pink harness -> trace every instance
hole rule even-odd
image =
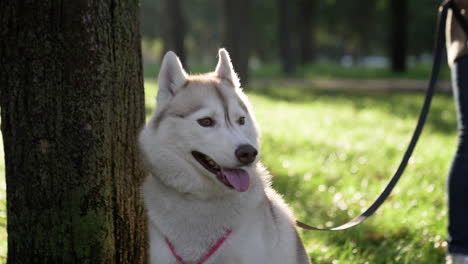
[[[202,257],[200,261],[197,262],[197,264],[203,264],[208,258],[214,254],[225,241],[231,233],[233,231],[229,228],[224,235],[218,240],[214,246],[210,248],[208,252]],[[187,264],[176,252],[174,247],[167,237],[165,237],[165,241],[172,253],[176,260],[182,264]]]

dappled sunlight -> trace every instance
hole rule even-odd
[[[393,174],[410,139],[423,95],[416,93],[375,93],[327,91],[284,88],[279,96],[274,91],[282,88],[272,88],[268,92],[252,86],[248,94],[258,119],[262,134],[261,160],[273,175],[273,185],[292,207],[298,219],[320,227],[329,227],[338,225],[361,213],[371,204]],[[302,232],[307,250],[315,263],[431,263],[442,262],[446,248],[446,220],[445,177],[456,145],[455,118],[451,95],[440,95],[435,98],[427,126],[400,182],[389,199],[377,213],[365,223],[348,231],[336,232]],[[0,260],[6,256],[6,205],[3,154],[3,147],[0,140]],[[154,111],[157,86],[155,82],[145,82],[146,118]]]
[[[145,88],[145,111],[146,119],[148,120],[155,108],[156,104],[156,100],[157,88],[158,86],[156,82],[150,82],[146,81],[144,84]]]
[[[357,118],[351,114],[358,112],[363,115],[358,120],[372,119],[376,114],[389,116],[393,115],[394,123],[395,128],[399,128],[409,119],[417,117],[422,106],[424,94],[420,92],[411,92],[405,91],[393,92],[373,90],[335,90],[319,89],[312,87],[301,85],[290,85],[286,86],[273,86],[249,87],[251,94],[259,95],[263,98],[267,98],[279,100],[278,105],[285,105],[289,107],[295,105],[300,106],[305,103],[311,107],[318,105],[324,106],[324,108],[332,106],[331,112],[322,113],[324,120],[320,125],[332,125],[337,112],[339,116],[347,115],[351,116],[351,121]],[[449,94],[436,94],[433,101],[429,117],[429,121],[426,126],[430,129],[439,132],[449,133],[453,131],[454,127],[454,113],[453,100]],[[345,108],[347,112],[343,111]]]
[[[422,100],[422,95],[418,93],[366,93],[362,91],[326,91],[289,87],[272,87],[265,91],[255,87],[249,87],[248,94],[258,119],[262,134],[262,161],[273,175],[273,185],[293,208],[298,219],[320,227],[336,226],[363,212],[374,200],[394,172],[409,141]],[[434,100],[426,128],[404,175],[390,198],[376,214],[362,225],[347,231],[326,233],[320,232],[302,232],[307,250],[316,263],[386,263],[390,260],[395,263],[432,263],[441,262],[445,253],[446,221],[445,178],[455,146],[455,119],[451,95],[437,95]],[[145,86],[146,112],[147,120],[155,109],[157,83],[146,81]],[[6,241],[0,247],[6,254]]]
[[[298,218],[318,227],[329,227],[338,225],[363,212],[374,200],[394,173],[412,134],[423,98],[421,93],[395,93],[332,91],[297,89],[293,87],[272,87],[265,91],[254,87],[249,99],[253,102],[262,133],[262,160],[272,173],[274,186],[293,207]],[[316,263],[387,263],[390,259],[397,263],[439,262],[443,261],[446,218],[445,178],[455,146],[455,119],[451,95],[438,95],[434,100],[427,126],[404,175],[397,189],[376,215],[362,225],[350,231],[329,233],[313,232],[304,232],[308,250]],[[360,246],[349,247],[350,243]]]
[[[298,219],[320,227],[329,227],[338,225],[361,213],[371,204],[393,174],[410,139],[424,95],[417,93],[388,93],[356,91],[328,91],[290,87],[271,87],[266,90],[250,86],[249,98],[254,107],[262,134],[262,147],[261,160],[273,175],[273,184],[293,208]],[[435,97],[426,128],[404,175],[390,198],[376,214],[362,225],[348,231],[327,233],[319,232],[302,232],[308,252],[316,263],[386,263],[390,260],[395,263],[442,263],[446,248],[446,221],[445,178],[455,147],[455,118],[451,95],[443,94]],[[157,87],[147,83],[147,103],[151,104],[156,92],[148,90]]]
[[[331,264],[443,263],[447,250],[447,176],[457,144],[457,125],[452,91],[456,93],[463,84],[465,51],[457,27],[464,24],[457,9],[466,9],[461,0],[437,1],[420,0],[296,1],[281,0],[231,1],[190,1],[170,0],[55,2],[32,1],[27,3],[12,0],[1,4],[2,29],[1,56],[5,58],[2,68],[1,89],[5,136],[6,156],[0,136],[0,264],[7,263],[8,248],[11,262],[31,262],[75,259],[79,262],[107,262],[100,259],[124,262],[244,262],[283,262],[302,239],[312,263]],[[388,185],[405,154],[406,170],[393,192],[372,217],[362,224],[341,232],[296,231],[293,242],[280,238],[285,247],[268,240],[274,231],[255,217],[243,217],[243,204],[228,199],[263,191],[249,203],[267,211],[261,218],[277,218],[276,206],[290,218],[292,209],[297,220],[320,228],[338,227],[365,212]],[[422,106],[427,110],[426,89],[429,96],[437,86],[424,130],[410,159],[405,153],[413,135]],[[243,221],[260,225],[259,233],[252,232],[241,238]],[[207,208],[230,202],[222,218]],[[260,141],[252,124],[250,102],[258,122]],[[271,185],[284,199],[286,206],[276,193],[262,192]],[[306,257],[301,247],[295,260],[302,263]],[[271,182],[259,184],[259,177],[269,178],[265,169],[271,174]],[[159,80],[162,84],[159,106],[156,101]],[[250,103],[239,97],[240,89],[248,95]],[[246,241],[255,245],[244,255]],[[450,186],[462,187],[451,175]],[[227,232],[211,244],[221,229]],[[167,196],[169,204],[156,195]],[[167,249],[154,241],[165,242]],[[199,221],[210,228],[197,226]],[[152,118],[158,105],[160,111]]]

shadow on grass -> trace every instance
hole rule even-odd
[[[441,246],[435,246],[436,242],[432,239],[438,235],[434,232],[415,228],[403,223],[397,224],[407,217],[401,213],[399,218],[390,222],[381,215],[373,218],[378,217],[376,221],[368,221],[349,230],[329,232],[309,231],[302,232],[302,236],[306,241],[310,256],[314,263],[371,263],[376,264],[399,263],[444,263],[445,249]],[[274,188],[284,195],[285,200],[290,204],[294,204],[300,220],[313,225],[322,226],[329,221],[333,221],[333,226],[344,223],[359,213],[355,213],[350,217],[346,211],[337,210],[337,205],[328,197],[326,192],[312,192],[318,188],[314,186],[303,187],[303,180],[299,177],[290,177],[284,174],[277,174],[274,183]],[[342,259],[336,259],[337,255]],[[357,205],[349,205],[352,207]]]
[[[297,86],[285,87],[278,87],[271,86],[267,87],[249,87],[248,92],[276,100],[294,103],[312,103],[316,101],[323,103],[330,103],[331,105],[342,104],[350,105],[357,110],[363,110],[371,107],[380,109],[392,115],[402,118],[410,118],[417,119],[421,110],[425,95],[424,93],[411,91],[401,91],[391,92],[387,91],[351,90],[330,90],[318,89],[314,87]],[[442,133],[453,133],[456,127],[452,96],[444,93],[437,93],[433,99],[428,119],[426,125],[432,131]]]
[[[422,238],[419,230],[412,230],[403,226],[393,230],[387,229],[377,226],[367,225],[350,230],[327,233],[322,233],[319,235],[326,243],[326,248],[335,248],[342,256],[340,262],[335,262],[335,258],[329,254],[329,256],[323,256],[322,252],[312,252],[310,256],[314,263],[341,263],[343,256],[347,256],[345,261],[350,261],[344,263],[369,263],[378,264],[401,263],[443,263],[445,252],[443,248],[439,247],[434,247],[432,242],[428,238]],[[424,255],[416,256],[420,251],[424,251]],[[318,236],[314,233],[307,236]],[[422,239],[415,240],[416,236]]]

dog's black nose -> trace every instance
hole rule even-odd
[[[253,162],[255,159],[258,153],[258,152],[253,146],[249,145],[241,145],[236,149],[235,154],[239,162],[244,165],[247,165]]]

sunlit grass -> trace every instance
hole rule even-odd
[[[309,79],[323,78],[328,79],[406,79],[423,80],[427,79],[430,74],[432,66],[430,63],[411,64],[405,72],[401,73],[393,72],[389,66],[380,68],[361,65],[354,65],[350,67],[345,67],[337,63],[329,62],[321,62],[297,67],[295,73],[288,77],[297,77]],[[254,78],[279,79],[284,78],[285,76],[281,69],[281,64],[275,63],[261,65],[261,66],[251,69],[251,76]],[[450,73],[447,65],[442,65],[440,78],[447,80],[450,78]]]
[[[285,198],[293,208],[298,218],[314,225],[323,226],[337,225],[356,215],[373,201],[394,171],[413,130],[423,95],[418,93],[387,93],[356,91],[328,91],[299,87],[248,87],[250,100],[253,104],[262,133],[262,160],[273,176],[274,186]],[[315,263],[443,263],[446,218],[445,178],[455,145],[455,121],[451,95],[436,95],[428,123],[408,168],[395,192],[377,214],[362,225],[348,231],[327,233],[315,232],[302,232],[307,250]],[[6,243],[5,192],[3,154],[1,149],[0,164],[0,260],[6,258]],[[156,89],[155,83],[146,82],[147,116],[154,110]]]
[[[395,94],[358,91],[349,92],[321,91],[297,87],[273,87],[261,90],[254,90],[250,94],[262,131],[262,160],[274,176],[274,186],[293,207],[299,219],[318,226],[333,226],[344,222],[359,213],[374,200],[395,170],[413,130],[423,95],[416,93],[401,93]],[[446,231],[445,177],[454,148],[455,140],[455,123],[451,95],[436,95],[426,129],[411,160],[407,170],[395,192],[378,213],[364,224],[348,231],[331,233],[303,232],[308,252],[316,263],[443,263]]]

